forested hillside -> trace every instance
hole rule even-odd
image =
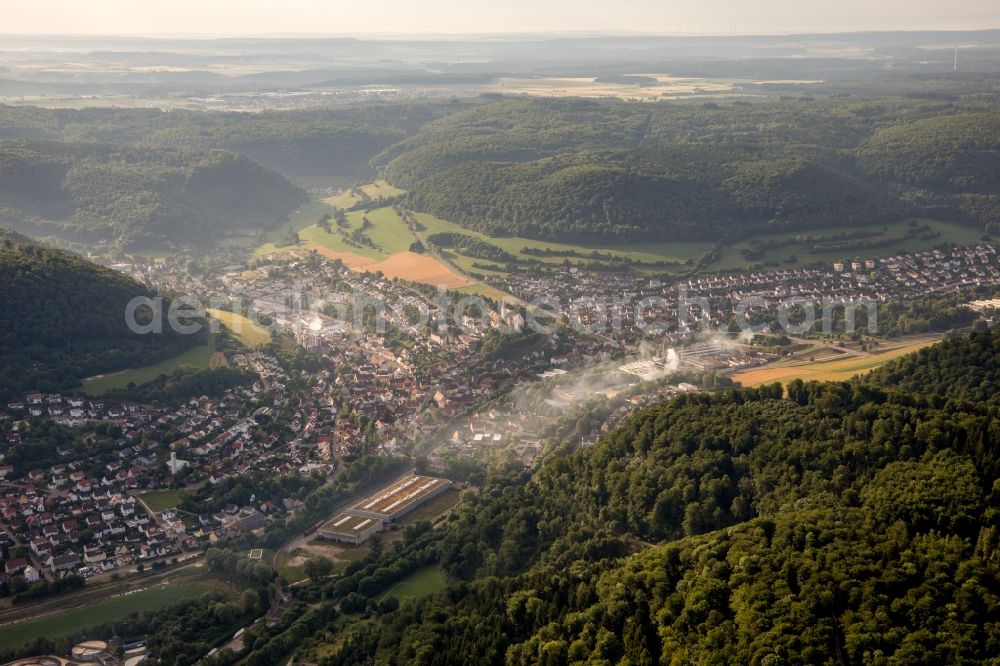
[[[614,241],[630,238],[665,240],[744,236],[763,231],[874,224],[916,215],[939,216],[983,227],[997,215],[997,126],[1000,114],[992,107],[897,99],[804,99],[780,101],[644,104],[579,100],[502,100],[438,119],[375,158],[389,164],[384,173],[390,182],[409,188],[412,207],[492,234],[513,233],[536,238]]]
[[[995,330],[975,332],[970,335],[950,338],[940,344],[932,346],[888,363],[860,380],[865,385],[897,388],[908,391],[940,395],[951,398],[983,403],[1000,404],[1000,335]]]
[[[305,193],[277,174],[240,155],[230,152],[140,148],[108,144],[85,144],[29,141],[0,141],[0,222],[28,233],[49,234],[90,243],[111,241],[123,248],[146,248],[208,241],[231,229],[279,226],[305,198]]]
[[[224,112],[212,113],[177,110],[169,112],[140,109],[115,110],[109,109],[44,109],[0,106],[0,138],[57,140],[92,143],[124,143],[144,146],[202,150],[221,149],[242,153],[258,163],[291,178],[309,183],[346,185],[372,178],[374,172],[368,161],[389,146],[401,141],[431,120],[467,107],[468,103],[448,102],[377,103],[309,111],[251,113]]]
[[[668,239],[711,240],[770,230],[817,228],[848,222],[873,224],[897,220],[909,210],[906,205],[853,178],[812,162],[792,159],[756,160],[724,165],[712,177],[692,173],[680,164],[645,151],[641,153],[580,153],[524,163],[471,162],[419,182],[408,199],[412,206],[479,231],[495,235],[517,235],[554,240],[569,238],[591,242]]]
[[[784,398],[779,386],[683,397],[643,411],[590,448],[572,451],[572,441],[550,451],[536,471],[494,471],[445,527],[406,540],[386,556],[354,563],[342,579],[317,585],[316,595],[369,613],[334,635],[317,626],[298,652],[309,661],[321,650],[325,664],[656,664],[679,663],[762,664],[903,664],[988,663],[1000,650],[1000,533],[996,525],[1000,500],[1000,409],[992,402],[957,401],[965,385],[996,381],[996,350],[982,375],[968,380],[959,369],[982,365],[1000,335],[993,331],[969,342],[951,341],[921,359],[942,382],[928,392],[900,390],[889,375],[865,383],[793,384]],[[451,583],[445,592],[393,606],[372,600],[398,577],[427,561],[439,561]],[[268,645],[258,643],[248,663],[260,663]]]
[[[0,189],[5,219],[42,228],[51,215],[75,233],[93,232],[99,217],[129,229],[114,232],[128,243],[161,242],[169,225],[187,228],[192,217],[207,219],[206,229],[261,225],[260,219],[285,212],[292,193],[253,161],[312,187],[340,187],[381,176],[409,192],[408,206],[480,231],[563,241],[618,242],[625,240],[709,240],[742,238],[765,232],[879,224],[916,216],[937,217],[997,231],[1000,203],[998,166],[1000,113],[987,98],[953,100],[833,97],[645,103],[610,100],[481,97],[475,100],[361,104],[313,111],[249,113],[136,110],[50,110],[0,107],[0,139],[32,140],[37,143],[0,143],[43,154],[26,160],[44,181],[24,194],[43,195],[50,208],[40,212],[5,201],[22,187]],[[233,150],[254,162],[229,157],[211,187],[227,205],[204,211],[204,192],[187,192],[186,184],[198,187],[202,163],[219,161],[209,149]],[[62,182],[52,173],[53,149],[37,140],[70,142],[61,148],[63,168],[75,167],[82,177]],[[79,207],[71,202],[82,183],[92,183]],[[115,156],[89,144],[118,146]],[[119,175],[121,163],[128,164],[131,181]],[[218,219],[228,212],[247,221]]]
[[[80,379],[94,374],[147,364],[175,355],[204,340],[204,335],[177,335],[164,326],[163,334],[137,335],[128,330],[125,318],[126,306],[133,297],[152,295],[144,287],[127,276],[87,261],[73,254],[39,245],[17,234],[0,229],[0,344],[0,400],[11,400],[27,390],[57,391],[75,387]],[[140,322],[149,315],[148,310],[139,309],[135,315]]]

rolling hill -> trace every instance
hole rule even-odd
[[[685,240],[741,238],[768,231],[882,224],[914,216],[937,217],[983,227],[996,218],[996,109],[985,107],[972,110],[919,100],[802,98],[781,101],[653,104],[565,99],[502,100],[439,118],[375,158],[391,183],[408,188],[410,207],[497,236],[511,233],[532,238],[595,242],[622,240]]]
[[[149,109],[47,109],[0,106],[0,139],[45,140],[81,143],[120,144],[181,150],[202,150],[218,149],[241,153],[259,164],[307,186],[345,186],[372,178],[375,172],[369,162],[383,150],[403,140],[434,119],[466,108],[470,103],[449,101],[444,102],[430,101],[337,106],[329,109],[261,113],[172,111],[168,113]]]
[[[92,263],[74,254],[41,245],[13,232],[1,230],[0,238],[0,310],[0,400],[10,400],[29,390],[58,391],[76,387],[81,379],[90,375],[141,365],[173,356],[206,340],[204,335],[178,335],[165,326],[162,334],[137,335],[127,328],[125,316],[126,305],[135,297],[154,295],[139,283],[120,273]],[[144,315],[141,309],[135,314],[140,321]]]
[[[777,386],[681,397],[642,411],[591,447],[576,449],[571,439],[551,450],[535,470],[494,470],[443,527],[408,537],[396,552],[349,567],[344,577],[316,587],[317,598],[367,611],[359,620],[339,618],[335,634],[315,625],[298,652],[304,661],[322,653],[326,664],[386,663],[585,664],[989,663],[1000,640],[1000,537],[997,527],[1000,455],[994,434],[1000,426],[1000,412],[994,402],[970,402],[980,384],[995,384],[998,331],[949,341],[911,361],[927,364],[931,385],[897,387],[893,368],[854,383],[792,383],[786,398]],[[444,591],[397,605],[373,601],[393,581],[438,561],[450,583]],[[248,663],[267,654],[271,644],[288,645],[281,634],[255,646]],[[961,372],[985,363],[983,373]]]
[[[518,235],[531,238],[596,242],[619,242],[633,240],[713,240],[767,231],[816,228],[844,224],[881,223],[901,218],[908,207],[854,178],[817,163],[799,159],[755,160],[720,166],[716,175],[706,177],[621,152],[598,154],[588,152],[518,163],[470,162],[422,180],[410,192],[408,201],[414,208],[492,235]]]
[[[114,145],[16,141],[0,141],[0,222],[26,233],[47,234],[91,243],[112,242],[125,249],[160,247],[209,241],[231,229],[279,226],[305,198],[305,193],[274,172],[267,170],[241,155],[219,151],[196,152],[167,149],[148,149]]]

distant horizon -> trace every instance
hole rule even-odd
[[[505,39],[530,38],[560,38],[564,37],[587,38],[718,38],[791,37],[872,35],[876,34],[899,35],[920,33],[961,34],[1000,32],[1000,23],[991,27],[960,29],[943,28],[850,30],[729,33],[725,32],[664,32],[567,30],[563,31],[474,32],[388,32],[322,33],[295,32],[291,33],[201,33],[190,32],[172,33],[60,33],[0,32],[0,38],[75,39],[99,40],[105,39],[192,40],[268,39],[277,40],[340,39],[375,40],[392,40],[397,39],[418,40],[478,38]]]
[[[220,0],[103,0],[99,3],[79,3],[74,0],[0,0],[0,12],[4,17],[3,36],[186,37],[213,38],[242,37],[277,38],[330,36],[379,37],[420,37],[569,34],[667,36],[765,36],[883,32],[964,32],[1000,29],[1000,3],[983,0],[954,0],[946,5],[915,8],[906,0],[818,0],[793,6],[779,0],[760,0],[750,5],[742,0],[703,0],[699,3],[664,0],[550,0],[544,4],[525,0],[508,0],[501,8],[485,0],[436,0],[422,4],[404,0],[383,0],[376,6],[363,6],[335,0],[287,0],[280,6],[265,0],[243,0],[238,7]]]

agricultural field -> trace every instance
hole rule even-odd
[[[278,247],[277,243],[291,231],[299,231],[308,226],[314,225],[324,213],[333,213],[333,207],[318,199],[311,199],[291,214],[288,222],[281,226],[265,234],[264,243],[254,249],[254,255],[261,256],[272,254],[277,251],[281,251],[285,248]]]
[[[439,565],[434,565],[419,569],[394,585],[381,596],[380,600],[391,597],[400,600],[407,598],[418,598],[429,595],[444,589],[445,583],[443,573]]]
[[[429,256],[408,251],[394,254],[382,261],[351,268],[355,270],[374,273],[379,272],[388,278],[397,278],[452,289],[474,286],[475,282],[457,273],[441,262]]]
[[[158,609],[195,599],[216,586],[199,582],[185,582],[159,585],[155,587],[127,593],[115,597],[94,601],[72,608],[5,626],[0,633],[0,650],[12,649],[40,638],[54,639],[65,635],[72,634],[89,627],[120,619],[132,613]]]
[[[354,242],[340,233],[340,229],[333,221],[329,233],[316,224],[324,213],[332,214],[333,208],[321,202],[314,201],[305,205],[281,231],[269,234],[267,242],[254,250],[255,256],[261,256],[315,250],[331,258],[342,258],[336,255],[356,255],[356,263],[363,263],[363,260],[379,261],[394,253],[408,251],[413,240],[412,235],[391,207],[378,208],[368,212],[354,211],[347,213],[348,226],[342,231],[349,236],[361,228],[366,217],[370,226],[362,232],[371,240],[372,246]],[[282,245],[281,240],[290,230],[297,231],[300,241],[298,245]],[[343,262],[349,266],[352,260],[348,258]]]
[[[498,301],[506,299],[508,303],[524,303],[520,300],[506,293],[482,283],[476,283],[468,286],[455,289],[456,292],[470,296],[478,296]]]
[[[249,348],[254,348],[269,343],[271,339],[270,333],[255,324],[248,318],[240,314],[218,309],[208,308],[206,312],[223,324],[236,339]]]
[[[719,259],[705,267],[706,271],[744,270],[755,263],[787,269],[818,263],[831,264],[837,260],[864,259],[930,249],[946,242],[962,245],[973,244],[981,240],[982,231],[967,225],[928,219],[919,219],[886,225],[874,225],[867,227],[838,228],[757,236],[726,248]],[[449,232],[460,233],[479,239],[511,254],[521,261],[538,261],[549,264],[584,264],[593,260],[579,256],[538,256],[524,253],[526,249],[542,249],[586,255],[593,251],[636,262],[635,269],[653,275],[681,274],[691,270],[699,258],[712,248],[708,242],[666,242],[638,243],[634,245],[591,245],[558,243],[515,237],[491,237],[428,214],[414,213],[415,217],[424,228],[417,234],[424,240],[434,233]],[[466,256],[453,248],[442,249],[442,255],[463,272],[492,277],[506,275],[507,267],[500,262]],[[835,237],[846,232],[861,232],[872,234],[869,238],[840,241]],[[845,249],[822,250],[813,247],[818,243],[844,242]],[[761,256],[749,258],[744,252],[754,250],[757,243],[762,244]],[[868,242],[881,247],[850,247]],[[782,247],[766,248],[770,243],[781,243]]]
[[[177,506],[184,500],[180,490],[163,490],[161,491],[155,491],[143,494],[139,498],[153,511],[158,513]]]
[[[376,200],[380,198],[394,197],[404,194],[405,190],[393,186],[382,180],[349,189],[338,195],[322,200],[331,206],[342,208],[350,208],[363,200],[365,194],[369,200]]]
[[[552,97],[616,97],[622,99],[633,99],[654,100],[672,96],[689,96],[693,94],[714,94],[727,93],[733,91],[734,81],[726,79],[712,79],[676,77],[665,74],[635,74],[636,77],[643,77],[648,80],[642,85],[624,82],[603,82],[594,77],[501,77],[485,88],[491,92]]]
[[[353,211],[347,214],[348,227],[343,230],[348,236],[365,226],[364,219],[369,221],[363,232],[371,244],[358,243],[351,241],[339,232],[336,223],[332,223],[330,234],[316,224],[325,211],[332,214],[333,207],[314,200],[298,211],[289,225],[270,234],[268,242],[255,249],[256,256],[315,251],[324,257],[341,261],[352,270],[371,273],[380,272],[388,278],[398,278],[452,289],[477,285],[477,283],[459,274],[433,257],[411,252],[410,248],[416,238],[390,206],[367,211]],[[280,240],[290,230],[297,230],[300,241],[298,245],[280,246]]]
[[[415,218],[423,228],[417,234],[424,240],[434,233],[453,232],[468,235],[497,247],[524,261],[539,261],[552,264],[562,264],[565,260],[578,265],[589,260],[580,257],[540,256],[529,255],[522,252],[527,248],[569,251],[585,254],[595,251],[636,262],[655,264],[665,262],[665,266],[655,268],[657,273],[680,272],[687,269],[712,247],[708,242],[666,242],[613,245],[589,245],[560,243],[516,237],[492,237],[425,213],[414,213]],[[472,267],[472,263],[491,264],[497,268],[497,273],[503,273],[503,267],[494,262],[463,257],[451,250],[450,254],[461,268],[485,273],[486,271]]]
[[[981,240],[982,230],[970,226],[949,222],[925,219],[918,219],[915,223],[929,228],[926,239],[905,236],[912,228],[909,221],[885,225],[874,225],[866,227],[843,227],[758,236],[749,241],[738,243],[728,247],[719,259],[707,268],[718,271],[744,269],[750,264],[757,263],[785,268],[792,268],[820,262],[829,264],[839,260],[852,259],[866,259],[893,255],[899,253],[927,250],[946,242],[961,245],[973,244]],[[879,241],[891,241],[883,247],[850,249],[816,252],[811,250],[812,242],[791,243],[783,247],[766,249],[762,257],[749,261],[742,251],[752,249],[754,241],[764,243],[793,241],[795,237],[808,236],[820,239],[831,239],[835,235],[853,231],[879,233],[868,240]]]
[[[741,372],[732,375],[732,379],[747,387],[778,382],[786,385],[797,378],[806,381],[846,381],[857,375],[869,372],[892,360],[936,343],[937,339],[929,338],[904,344],[877,354],[847,358],[832,356],[807,363],[771,365]]]
[[[129,383],[141,384],[155,379],[160,375],[184,366],[188,366],[201,369],[211,367],[215,353],[214,342],[209,343],[195,347],[175,357],[155,364],[92,377],[82,380],[82,390],[87,394],[93,396],[100,396],[114,389],[127,387]]]

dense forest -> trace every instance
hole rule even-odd
[[[110,241],[123,248],[147,248],[206,241],[234,229],[279,226],[305,198],[305,193],[274,172],[260,166],[243,156],[231,152],[136,148],[116,145],[18,141],[0,141],[0,222],[31,234],[51,234],[91,243]]]
[[[247,227],[270,227],[285,219],[304,196],[269,168],[312,188],[346,186],[382,175],[391,183],[410,190],[405,205],[489,234],[597,242],[743,238],[764,232],[878,224],[919,216],[943,218],[997,231],[1000,142],[1000,114],[989,98],[971,96],[948,99],[893,97],[805,97],[650,103],[609,100],[482,97],[470,100],[362,104],[311,111],[250,113],[96,109],[50,110],[0,106],[0,217],[32,233],[69,232],[82,241],[113,237],[125,246],[155,245]]]
[[[947,340],[919,358],[897,363],[927,365],[928,380],[899,388],[894,368],[851,383],[802,383],[683,396],[643,411],[591,447],[576,450],[572,440],[552,447],[534,471],[494,468],[477,492],[470,492],[444,528],[411,534],[389,552],[354,564],[337,580],[310,583],[300,594],[362,617],[317,627],[297,651],[301,658],[327,664],[794,664],[902,664],[987,663],[1000,652],[1000,533],[996,526],[1000,501],[1000,410],[993,401],[976,401],[978,388],[997,383],[1000,331]],[[388,585],[428,562],[438,562],[450,582],[445,591],[398,605],[375,601]],[[256,642],[248,663],[262,663],[269,643]]]
[[[446,101],[438,102],[378,103],[341,106],[322,110],[254,113],[228,112],[209,113],[174,110],[169,112],[147,109],[47,109],[0,106],[0,139],[49,140],[90,143],[132,144],[146,147],[191,150],[221,149],[241,153],[260,164],[295,180],[345,185],[370,179],[374,173],[368,162],[386,148],[401,141],[431,120],[466,107],[471,103]]]
[[[410,206],[491,234],[592,241],[710,239],[769,231],[872,224],[922,215],[937,216],[983,226],[996,219],[1000,206],[996,193],[1000,115],[993,105],[901,99],[804,98],[747,102],[644,104],[610,101],[506,99],[443,117],[378,156],[391,183],[410,188]]]
[[[1000,336],[990,331],[979,331],[966,336],[952,338],[945,344],[932,346],[888,363],[863,379],[864,384],[891,386],[913,392],[927,392],[978,403],[1000,404]]]
[[[162,334],[138,335],[128,329],[125,317],[127,303],[137,296],[155,296],[143,286],[125,275],[89,262],[74,254],[40,245],[12,232],[0,230],[0,344],[0,401],[22,398],[25,390],[56,391],[77,387],[80,379],[94,374],[147,364],[176,355],[206,339],[204,335],[179,335],[164,325]],[[141,324],[152,314],[140,307],[135,317]]]

